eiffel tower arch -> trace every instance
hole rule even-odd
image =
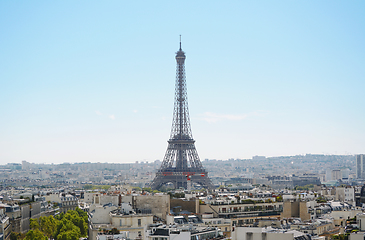
[[[214,187],[208,176],[208,172],[203,167],[199,158],[195,145],[195,141],[192,136],[188,107],[187,94],[185,71],[185,62],[186,56],[181,47],[181,38],[180,41],[180,48],[175,57],[177,63],[176,72],[175,95],[173,119],[171,132],[167,150],[160,168],[156,173],[156,175],[151,185],[151,189],[158,189],[166,183],[173,183],[175,188],[183,187],[187,190],[188,182],[200,184],[202,186],[209,189],[213,189]]]

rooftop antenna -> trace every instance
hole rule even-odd
[[[181,34],[180,37],[180,52],[182,50],[181,47]]]

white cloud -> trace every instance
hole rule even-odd
[[[111,115],[109,115],[109,117],[111,120],[115,120],[115,115],[113,114]]]
[[[139,111],[137,110],[133,110],[133,113],[137,113]]]
[[[204,121],[212,123],[224,120],[234,121],[238,121],[243,120],[249,117],[254,116],[261,116],[266,114],[266,112],[260,111],[255,111],[257,112],[253,112],[246,114],[235,114],[237,115],[231,114],[221,114],[209,112],[204,112],[206,113],[202,114],[201,120],[202,118]]]
[[[102,115],[103,114],[99,111],[97,110],[94,112],[98,115]]]

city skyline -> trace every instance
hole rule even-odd
[[[365,18],[362,13],[365,3],[358,1],[347,3],[336,1],[329,3],[311,1],[307,2],[295,2],[286,1],[271,3],[239,2],[221,3],[217,1],[173,3],[159,2],[141,4],[112,1],[105,3],[91,1],[53,3],[42,1],[35,3],[0,2],[0,30],[5,37],[0,39],[0,164],[25,161],[34,163],[97,162],[131,163],[137,161],[163,160],[172,123],[175,75],[174,54],[178,48],[181,33],[183,50],[187,53],[186,69],[189,107],[194,140],[201,159],[249,159],[254,155],[275,156],[297,155],[309,153],[330,154],[358,154],[364,152],[365,118],[362,90],[365,86],[365,47]]]

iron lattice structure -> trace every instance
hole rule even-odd
[[[208,177],[208,173],[203,167],[200,160],[195,146],[195,142],[192,136],[188,107],[185,71],[185,61],[186,57],[181,48],[181,40],[180,42],[180,48],[176,55],[177,67],[176,72],[175,95],[173,118],[171,133],[170,138],[168,141],[168,147],[161,166],[156,175],[151,185],[151,189],[158,189],[163,185],[170,182],[173,183],[175,188],[179,188],[182,187],[186,189],[189,181],[197,183],[206,188],[211,189],[213,188],[211,181]]]

